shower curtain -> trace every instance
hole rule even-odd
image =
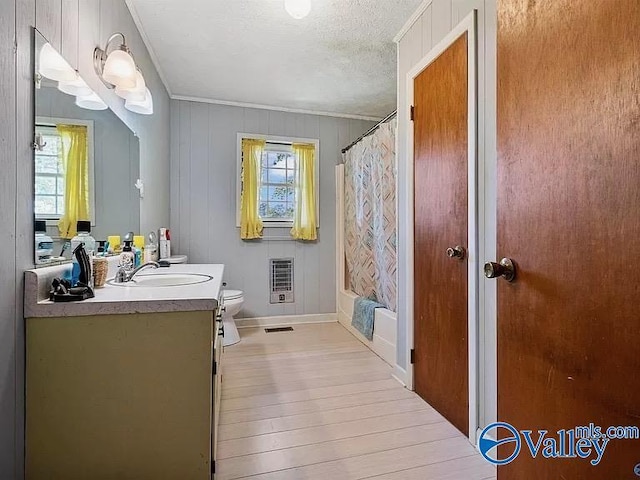
[[[396,209],[395,140],[398,120],[394,119],[382,125],[372,134],[364,138],[343,154],[345,169],[344,185],[345,189],[345,250],[348,284],[353,292],[360,296],[373,297],[394,312],[396,308]]]

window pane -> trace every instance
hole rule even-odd
[[[57,196],[57,214],[61,216],[64,215],[65,208],[64,207],[64,197],[62,196]]]
[[[295,202],[295,189],[290,187],[286,189],[287,201],[290,202]]]
[[[294,214],[294,204],[288,202],[286,211],[284,215],[288,218],[293,218]]]
[[[271,203],[273,201],[278,202],[287,201],[287,187],[281,186],[283,187],[277,186],[269,186],[269,194],[268,199]]]
[[[56,215],[56,197],[50,196],[52,197],[44,197],[36,195],[35,200],[35,214],[51,214]]]
[[[45,154],[57,156],[59,152],[60,146],[60,138],[57,136],[47,134],[43,134],[42,137],[43,141],[45,144],[41,152]]]
[[[286,182],[291,185],[293,185],[295,181],[295,170],[291,169],[292,170],[287,170],[287,175]]]
[[[60,176],[61,177],[57,177],[57,194],[63,196],[64,196],[65,190],[65,184],[64,177]]]
[[[295,169],[295,156],[291,154],[288,154],[286,160],[286,165],[288,169]]]
[[[287,207],[286,203],[269,203],[268,207],[267,216],[273,218],[280,218],[284,217]]]
[[[268,169],[263,167],[261,170],[261,182],[263,183],[267,183],[268,181],[268,174],[269,170]]]
[[[260,217],[265,218],[267,213],[267,205],[269,205],[265,202],[261,202],[259,205],[259,213]]]
[[[268,182],[272,184],[277,183],[282,183],[282,184],[286,183],[286,173],[287,171],[283,169],[270,169],[269,172],[269,178]]]
[[[261,187],[260,190],[260,194],[259,201],[261,202],[265,202],[265,204],[268,200],[268,187]]]
[[[288,155],[289,154],[283,153],[279,153],[275,152],[277,153],[271,153],[270,156],[270,165],[271,167],[280,168],[286,168],[286,162]]]
[[[36,173],[47,173],[58,174],[58,157],[54,156],[36,155],[36,161],[35,165]]]
[[[56,177],[48,177],[36,176],[35,181],[35,194],[47,194],[56,195]]]

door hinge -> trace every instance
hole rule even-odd
[[[410,120],[413,121],[414,121],[415,117],[415,107],[412,105],[410,108]]]
[[[216,472],[216,464],[215,460],[212,460],[211,465],[211,474],[215,474]]]
[[[217,363],[218,362],[214,361],[213,366],[213,375],[216,375],[217,373]]]
[[[411,349],[410,352],[410,363],[413,364],[415,363],[415,349]]]

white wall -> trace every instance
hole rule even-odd
[[[479,138],[478,153],[480,184],[479,212],[480,264],[496,258],[496,89],[496,59],[497,23],[496,0],[433,0],[424,2],[420,9],[421,13],[407,31],[402,31],[398,43],[398,217],[400,222],[398,248],[399,279],[398,299],[408,298],[408,286],[403,271],[414,266],[408,264],[407,253],[407,239],[404,233],[403,219],[411,218],[413,214],[412,200],[407,196],[408,188],[406,181],[408,154],[405,141],[410,127],[406,83],[407,73],[454,27],[474,9],[478,10],[478,112]],[[497,418],[496,337],[496,281],[486,281],[481,275],[480,281],[479,376],[480,427],[490,423]],[[399,301],[398,311],[397,360],[400,371],[406,369],[408,360],[407,329],[408,314],[406,302]]]
[[[245,305],[241,316],[250,317],[328,313],[336,313],[335,278],[335,212],[336,206],[335,167],[341,160],[340,150],[372,126],[373,122],[358,120],[173,100],[171,106],[171,214],[172,252],[188,255],[190,263],[224,263],[228,288],[244,290]],[[320,225],[317,244],[291,241],[241,241],[236,223],[236,190],[237,136],[238,132],[319,139]],[[269,305],[268,258],[294,257],[295,304]],[[264,236],[289,237],[289,228],[265,228]]]
[[[147,195],[141,206],[141,221],[144,231],[168,223],[169,199],[169,100],[123,0],[0,0],[0,172],[0,244],[3,250],[0,275],[0,479],[22,478],[24,474],[24,333],[23,310],[23,272],[33,266],[33,150],[33,100],[32,27],[36,26],[82,75],[93,88],[100,92],[117,113],[141,138],[141,173],[147,187]],[[104,87],[93,71],[92,50],[116,30],[125,34],[154,96],[155,114],[150,117],[137,116],[123,109],[122,101]]]

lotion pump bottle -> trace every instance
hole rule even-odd
[[[131,241],[125,241],[122,253],[120,255],[120,259],[119,266],[123,268],[126,271],[132,271],[135,267],[135,255],[132,249]]]

